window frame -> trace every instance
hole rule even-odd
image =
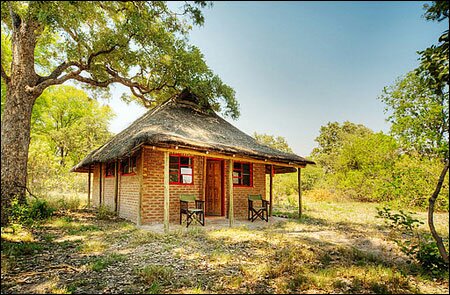
[[[233,181],[233,187],[239,187],[252,188],[253,186],[253,163],[249,162],[233,161],[233,171],[232,170],[233,177],[232,175]],[[249,173],[250,181],[249,185],[243,184],[244,169],[242,165],[249,165]],[[237,183],[238,184],[234,183],[234,179],[242,179],[241,184]],[[240,163],[241,164],[241,168],[237,169],[234,166],[236,163]],[[234,176],[234,171],[239,172],[240,170],[241,176]]]
[[[137,155],[132,155],[120,161],[120,174],[123,176],[129,176],[136,175],[137,173]],[[123,169],[124,165],[123,164],[126,160],[128,163],[129,171],[125,173]],[[136,171],[133,171],[133,168],[136,168]]]
[[[190,186],[194,185],[194,156],[189,156],[178,154],[170,154],[169,157],[169,185],[177,185]],[[177,173],[171,172],[170,171],[170,165],[171,163],[170,158],[172,157],[177,157],[178,159],[178,169]],[[181,181],[182,177],[181,176],[183,175],[190,175],[192,179],[191,183],[182,183]],[[191,168],[191,174],[181,174],[181,168]],[[190,160],[190,164],[186,165],[187,164],[181,164],[181,158],[189,158]],[[174,182],[170,180],[170,175],[176,175],[174,174],[178,175],[178,181]]]
[[[111,178],[115,177],[115,171],[116,173],[115,169],[116,170],[115,168],[116,162],[107,162],[105,166],[105,169],[104,174],[105,178]],[[112,174],[107,173],[110,171],[111,167],[112,165]]]

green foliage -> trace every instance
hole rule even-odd
[[[393,86],[384,88],[383,93],[379,98],[387,105],[385,111],[390,113],[387,120],[392,123],[391,130],[392,134],[397,138],[404,150],[410,153],[417,153],[427,156],[446,156],[449,148],[448,142],[449,132],[449,114],[448,95],[444,93],[438,94],[413,71],[409,73],[404,77],[397,80]]]
[[[52,216],[56,209],[50,206],[46,200],[36,198],[27,203],[23,204],[19,203],[17,199],[15,199],[11,202],[10,213],[10,219],[11,223],[15,223],[27,225],[31,225],[42,220],[47,219]]]
[[[342,125],[337,122],[330,122],[325,126],[321,126],[319,136],[314,140],[320,145],[312,150],[312,155],[317,163],[324,169],[326,173],[331,173],[336,170],[335,163],[340,150],[345,143],[349,140],[349,137],[356,136],[363,136],[372,133],[372,131],[363,125],[345,121]]]
[[[2,241],[1,245],[2,251],[2,255],[3,253],[6,255],[10,257],[19,257],[24,255],[29,256],[27,255],[32,255],[41,251],[43,248],[41,244],[36,242],[23,242],[25,243],[17,242]]]
[[[115,263],[124,261],[126,259],[126,255],[113,253],[108,255],[101,257],[95,259],[90,266],[92,270],[98,272]]]
[[[73,66],[63,69],[61,77],[78,69],[87,75],[73,74],[72,79],[85,84],[89,88],[105,95],[109,90],[109,84],[120,83],[130,88],[132,95],[123,95],[124,100],[136,100],[148,107],[157,105],[185,88],[189,88],[217,111],[223,110],[224,114],[235,118],[240,116],[234,90],[223,82],[207,65],[200,50],[188,42],[188,34],[193,25],[202,25],[204,21],[202,9],[209,6],[205,1],[187,2],[172,10],[164,1],[86,2],[78,1],[45,1],[19,2],[2,3],[2,34],[11,35],[13,29],[11,16],[16,16],[36,26],[36,44],[34,61],[37,73],[42,76],[48,76],[60,65],[65,63]],[[3,41],[2,44],[2,64],[8,74],[12,70],[3,55]]]
[[[152,294],[160,293],[160,286],[170,284],[172,279],[174,275],[174,269],[170,267],[162,265],[155,265],[151,264],[146,266],[143,268],[136,271],[138,275],[146,284],[150,285],[150,290]]]
[[[111,135],[107,128],[109,122],[114,115],[108,106],[102,106],[95,100],[91,98],[83,91],[71,86],[55,86],[47,89],[36,101],[32,114],[31,139],[28,158],[28,186],[35,192],[41,195],[46,194],[50,191],[68,192],[67,191],[75,192],[86,189],[86,176],[68,172],[69,168],[75,165],[91,151],[99,146],[109,139]]]
[[[382,133],[374,133],[365,127],[358,128],[359,132],[355,133],[355,129],[349,128],[345,131],[339,128],[338,123],[328,125],[321,129],[325,134],[319,135],[321,146],[315,150],[315,160],[327,166],[321,174],[314,170],[323,168],[319,166],[309,171],[313,172],[313,190],[319,190],[324,189],[334,191],[335,194],[362,201],[386,202],[397,207],[406,206],[425,209],[428,203],[428,199],[433,191],[433,185],[429,185],[435,182],[442,165],[439,159],[421,157],[416,154],[405,154],[401,149],[397,140],[393,137]],[[438,210],[448,210],[448,197],[438,198],[437,205]],[[448,180],[445,180],[441,193],[442,197],[448,194]],[[340,138],[340,144],[331,143],[333,138]],[[330,145],[322,143],[327,137],[330,141]],[[357,126],[348,121],[347,126]],[[309,167],[303,171],[308,172]],[[339,137],[334,135],[340,133]]]
[[[53,153],[58,159],[62,166],[67,164],[72,165],[77,163],[89,152],[109,139],[111,135],[107,129],[109,122],[114,116],[109,106],[101,106],[96,100],[89,98],[85,92],[74,87],[70,86],[49,87],[37,100],[33,109],[32,122],[32,142],[40,140],[45,142]]]
[[[448,18],[449,16],[449,2],[445,1],[432,1],[434,2],[430,5],[428,4],[424,4],[424,9],[426,9],[427,10],[424,15],[427,20],[437,21],[439,22],[444,20]]]
[[[284,137],[280,136],[274,137],[276,136],[265,134],[259,134],[256,132],[254,132],[253,137],[260,143],[276,149],[283,152],[291,153],[293,152],[289,145]]]
[[[384,207],[381,209],[377,208],[377,217],[383,218],[393,231],[401,234],[401,237],[393,239],[399,246],[402,252],[414,259],[421,265],[423,269],[430,272],[434,275],[442,275],[442,270],[448,270],[448,266],[441,257],[436,243],[430,234],[423,234],[418,231],[418,227],[424,223],[411,216],[412,212],[405,212],[401,210],[397,213],[393,213],[389,207]]]
[[[416,73],[420,76],[422,80],[432,91],[438,95],[448,95],[449,77],[449,42],[448,29],[439,37],[439,45],[433,45],[426,49],[418,52],[420,55],[420,66],[416,69]],[[437,21],[440,22],[448,19],[449,13],[449,5],[448,1],[434,1],[431,6],[425,3],[423,7],[427,10],[424,15],[427,20]]]
[[[369,134],[363,136],[349,135],[346,141],[336,157],[335,169],[336,173],[332,177],[336,182],[336,187],[344,191],[349,196],[361,200],[370,200],[374,195],[377,185],[384,181],[383,176],[392,166],[393,161],[397,158],[397,147],[394,139],[382,133]]]
[[[104,205],[100,205],[102,206],[99,206],[96,215],[96,217],[101,220],[110,220],[116,214],[112,211],[111,211],[109,207]]]
[[[42,220],[51,217],[55,210],[55,208],[50,207],[47,201],[42,199],[35,199],[30,202],[29,214],[29,218],[35,220]]]

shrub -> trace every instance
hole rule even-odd
[[[29,214],[29,218],[36,220],[41,220],[46,219],[52,216],[52,215],[55,211],[55,208],[51,207],[46,200],[40,199],[36,199],[31,202],[30,207]]]
[[[97,219],[102,220],[108,220],[115,216],[115,213],[110,210],[107,206],[104,205],[100,205],[98,209],[96,215]]]
[[[30,225],[38,221],[47,219],[52,216],[56,209],[49,205],[47,201],[42,199],[37,198],[28,203],[22,204],[19,203],[17,198],[11,202],[10,213],[10,222],[14,223]]]
[[[419,263],[425,271],[429,271],[434,275],[442,274],[442,271],[448,270],[448,266],[440,255],[437,245],[430,234],[419,234],[418,227],[424,223],[412,217],[412,212],[407,213],[401,210],[397,213],[392,213],[392,210],[388,206],[381,209],[377,208],[377,217],[382,218],[388,223],[391,229],[403,235],[403,239],[393,239],[399,246],[402,252]]]
[[[74,197],[66,198],[63,197],[63,198],[58,199],[57,204],[58,204],[58,208],[64,210],[73,210],[71,211],[77,210],[80,206],[81,201],[80,200],[78,197]]]

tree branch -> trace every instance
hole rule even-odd
[[[7,84],[10,82],[10,78],[6,73],[5,69],[4,68],[2,63],[1,68],[1,76],[5,81],[6,85]]]
[[[119,45],[115,44],[110,48],[105,50],[101,50],[97,52],[91,54],[88,58],[87,64],[87,68],[89,68],[91,63],[94,58],[102,54],[106,54],[110,53]]]
[[[19,29],[20,26],[22,21],[19,15],[13,11],[11,4],[12,3],[8,3],[10,15],[12,23],[12,28],[16,30]]]
[[[38,81],[38,84],[50,79],[56,79],[67,69],[72,66],[77,66],[78,68],[82,68],[80,64],[76,62],[63,62],[53,70],[53,72],[49,75],[45,77],[40,77]]]
[[[68,80],[72,79],[79,75],[83,70],[83,66],[80,66],[80,68],[74,71],[70,72],[63,76],[59,78],[51,79],[47,79],[33,87],[27,87],[25,90],[30,93],[33,93],[38,96],[49,86],[62,84]]]
[[[118,82],[117,80],[111,79],[104,81],[99,81],[89,78],[78,75],[73,78],[73,79],[83,83],[89,84],[93,86],[102,87],[104,88],[109,86],[111,83]]]

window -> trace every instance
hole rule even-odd
[[[233,182],[234,186],[252,186],[252,164],[248,163],[234,162],[233,169]]]
[[[170,184],[193,184],[193,158],[184,156],[175,155],[171,155],[169,162],[169,176]]]
[[[130,174],[136,174],[137,170],[137,163],[136,156],[131,156],[133,157],[128,157],[122,160],[121,163],[121,173],[125,175]]]
[[[111,163],[107,163],[105,169],[105,177],[111,177],[115,176],[115,162],[109,162]]]

